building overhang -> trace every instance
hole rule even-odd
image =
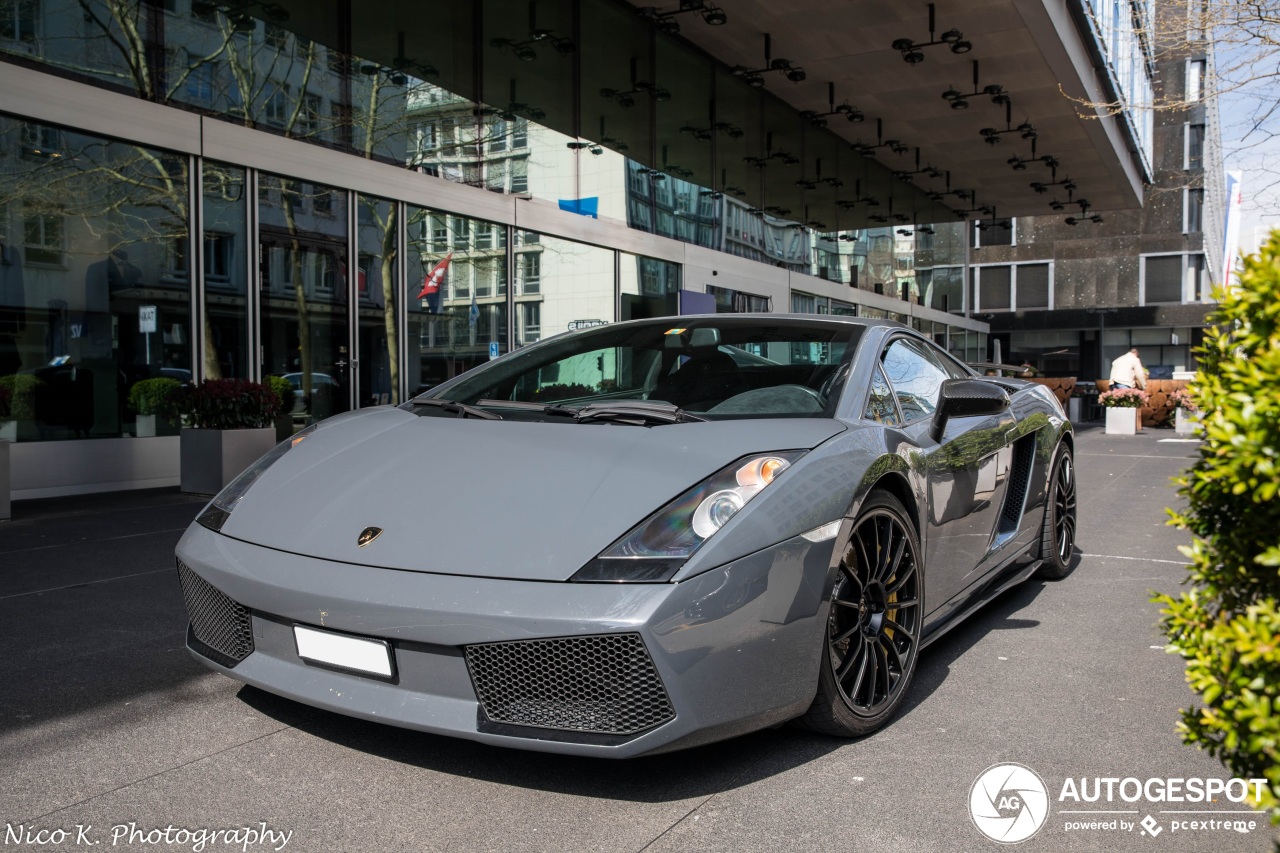
[[[721,5],[726,22],[713,26],[702,12],[709,0],[672,0],[666,8],[616,0],[470,0],[424,8],[401,0],[372,0],[355,6],[348,34],[334,24],[338,4],[282,0],[288,28],[326,44],[342,38],[361,61],[390,72],[432,68],[430,82],[476,103],[478,115],[521,115],[583,143],[577,154],[589,158],[593,147],[612,148],[650,168],[650,179],[680,178],[739,200],[748,207],[822,231],[1054,213],[1080,215],[1079,200],[1087,200],[1089,213],[1141,206],[1146,168],[1125,115],[1108,109],[1115,95],[1083,7],[1051,0],[984,0],[937,4],[935,29],[930,32],[930,3],[883,1],[737,0]],[[972,49],[956,53],[954,29]],[[914,46],[909,52],[893,45],[901,39]]]

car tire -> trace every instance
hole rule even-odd
[[[1074,560],[1076,525],[1076,480],[1073,456],[1069,447],[1064,443],[1058,447],[1050,473],[1046,496],[1046,504],[1039,545],[1039,556],[1042,562],[1037,572],[1037,577],[1050,580],[1061,580],[1070,573]]]
[[[817,693],[810,710],[798,721],[809,730],[841,737],[861,737],[876,731],[892,718],[901,705],[914,674],[923,622],[923,571],[917,532],[901,502],[889,492],[875,491],[868,496],[854,524],[837,567],[822,652]]]

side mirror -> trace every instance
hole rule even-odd
[[[955,417],[969,417],[999,414],[1009,407],[1009,397],[1003,389],[993,383],[975,379],[947,379],[942,384],[938,406],[935,412],[930,435],[935,442],[941,442],[948,419]]]

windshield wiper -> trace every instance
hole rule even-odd
[[[600,421],[645,426],[691,422],[702,422],[708,419],[687,413],[673,404],[644,401],[620,401],[588,404],[577,410],[576,418],[578,422]]]
[[[419,406],[434,407],[460,418],[474,417],[482,419],[499,420],[503,419],[497,414],[464,404],[446,400],[433,398],[417,399],[411,401],[415,407]]]
[[[503,407],[524,410],[539,411],[544,414],[568,417],[576,417],[579,411],[578,409],[561,405],[523,401],[500,400],[494,399],[482,399],[476,402],[479,406],[494,407]]]

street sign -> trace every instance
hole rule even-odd
[[[499,358],[499,344],[496,340],[489,343],[489,359],[492,360]]]
[[[157,306],[151,305],[139,306],[139,333],[155,333],[157,330]]]

